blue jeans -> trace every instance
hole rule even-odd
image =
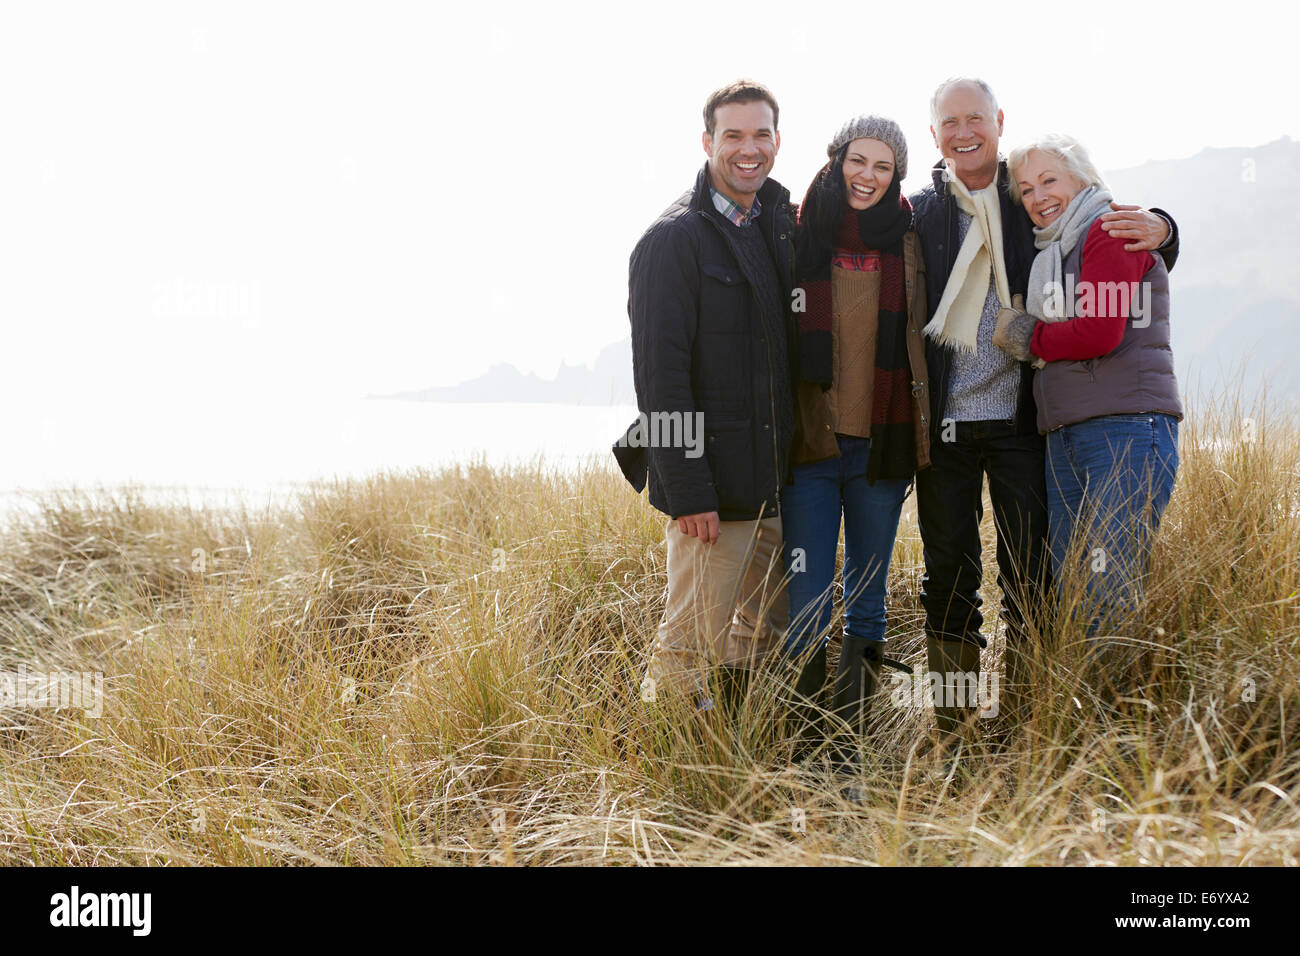
[[[1065,583],[1065,564],[1072,559],[1071,546],[1075,547],[1092,615],[1088,630],[1089,638],[1136,607],[1142,595],[1142,577],[1159,521],[1172,493],[1179,460],[1177,446],[1178,420],[1166,414],[1108,415],[1060,428],[1048,434],[1046,476],[1049,518],[1049,543],[1058,582]]]
[[[876,641],[885,640],[886,618],[885,603],[887,575],[903,502],[911,485],[909,480],[878,480],[872,487],[866,478],[870,439],[837,436],[841,457],[794,468],[793,483],[782,490],[783,545],[790,607],[790,622],[784,650],[792,656],[828,642],[832,611],[832,588],[842,517],[845,537],[844,585],[845,634]]]

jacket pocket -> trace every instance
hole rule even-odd
[[[701,267],[702,279],[700,287],[699,320],[699,331],[704,334],[738,334],[747,331],[747,322],[752,294],[746,279],[737,266],[714,263],[703,263]]]
[[[746,418],[721,418],[716,415],[711,418],[706,414],[704,423],[705,453],[713,479],[721,510],[743,510],[753,507],[755,500],[755,462],[751,420]]]
[[[838,457],[840,452],[833,430],[828,394],[818,384],[799,381],[795,388],[796,436],[792,453],[792,464],[801,465]]]

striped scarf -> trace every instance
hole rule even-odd
[[[904,290],[903,237],[912,224],[912,207],[902,195],[896,175],[887,192],[875,206],[859,212],[846,205],[834,231],[834,253],[854,256],[873,253],[879,256],[881,275],[870,433],[871,447],[867,476],[869,480],[910,478],[915,473],[916,455],[910,366],[907,350],[907,307]],[[800,379],[830,389],[833,379],[831,261],[801,263],[796,281],[804,293],[804,311],[798,313],[799,348],[798,369]],[[810,207],[806,200],[800,212]]]

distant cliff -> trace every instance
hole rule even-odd
[[[1224,380],[1235,381],[1239,375],[1249,391],[1265,388],[1274,397],[1300,398],[1300,272],[1300,144],[1286,137],[1259,147],[1206,149],[1188,159],[1147,162],[1141,166],[1104,174],[1116,200],[1166,208],[1180,225],[1180,256],[1171,275],[1171,337],[1180,383],[1187,391],[1218,392]]]
[[[531,373],[526,374],[506,363],[495,365],[482,375],[454,386],[433,387],[418,391],[394,394],[381,397],[452,403],[510,402],[529,403],[554,403],[578,405],[636,405],[632,377],[631,337],[605,347],[599,354],[593,369],[583,365],[561,365],[555,378],[548,380]]]

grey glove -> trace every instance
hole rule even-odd
[[[1036,357],[1029,351],[1037,321],[1035,317],[1017,308],[1011,307],[1003,307],[998,311],[996,328],[993,338],[994,345],[1016,360],[1026,362],[1033,361]]]

